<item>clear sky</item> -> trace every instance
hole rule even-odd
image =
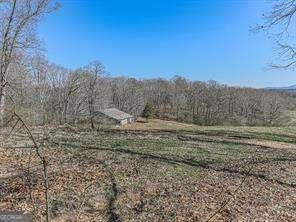
[[[259,87],[272,86],[286,86],[296,84],[296,71],[267,71],[266,67],[273,57],[273,46],[270,40],[262,34],[254,34],[249,31],[250,27],[260,22],[261,14],[267,11],[269,4],[264,0],[126,0],[60,0],[62,7],[56,12],[45,19],[41,24],[39,30],[39,37],[44,41],[47,55],[51,61],[69,68],[77,68],[95,60],[100,60],[112,76],[124,75],[142,79],[162,77],[169,79],[176,75],[181,75],[193,80],[199,80],[204,81],[212,79],[222,83],[234,85]]]

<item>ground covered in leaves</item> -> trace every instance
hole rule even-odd
[[[34,128],[34,136],[40,146],[42,156],[46,158],[49,188],[48,193],[50,221],[233,221],[296,221],[296,215],[296,131],[287,128],[211,127],[196,128],[183,125],[179,127],[154,127],[141,123],[144,127],[135,126],[124,129],[104,129],[94,132],[69,126]],[[10,128],[1,131],[0,158],[0,210],[19,210],[31,213],[36,221],[45,221],[45,201],[43,167],[34,147],[24,129],[19,124],[11,134]]]

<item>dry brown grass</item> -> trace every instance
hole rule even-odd
[[[296,187],[296,180],[295,176],[296,164],[294,143],[285,143],[285,149],[278,149],[279,142],[272,143],[272,136],[266,141],[266,133],[271,131],[267,129],[259,134],[265,137],[259,141],[253,138],[237,138],[224,133],[227,129],[216,134],[200,134],[200,129],[207,129],[210,133],[216,132],[218,128],[201,127],[179,123],[156,120],[152,120],[149,124],[136,123],[119,130],[111,129],[98,132],[92,132],[69,126],[44,130],[37,128],[34,135],[38,133],[40,138],[47,137],[42,152],[49,163],[50,193],[50,213],[52,221],[193,221],[203,221],[219,208],[225,199],[230,198],[230,202],[214,217],[214,221],[254,221],[295,221]],[[30,149],[16,148],[29,142],[21,131],[0,147],[2,175],[0,175],[1,209],[27,211],[33,214],[36,221],[41,221],[44,216],[44,196],[42,184],[41,170],[38,166],[38,159]],[[234,192],[244,177],[246,180],[238,191]],[[249,165],[255,166],[248,174]],[[252,157],[255,153],[257,159],[253,162]],[[246,128],[248,135],[254,135]],[[287,134],[288,139],[294,134]],[[28,166],[32,167],[28,172]]]

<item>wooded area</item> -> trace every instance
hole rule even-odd
[[[170,80],[158,79],[138,80],[134,78],[122,77],[113,78],[108,76],[103,65],[98,60],[82,68],[72,71],[51,63],[41,56],[23,59],[21,63],[16,64],[8,72],[10,87],[6,89],[8,95],[14,98],[14,104],[22,114],[35,124],[51,124],[78,123],[86,120],[93,121],[95,111],[110,107],[114,107],[137,116],[141,115],[144,108],[147,103],[151,104],[154,108],[156,117],[166,119],[193,123],[203,125],[279,125],[283,123],[286,111],[293,106],[293,99],[290,95],[249,88],[232,87],[219,84],[214,81],[205,82],[193,81],[177,76]],[[5,109],[6,119],[9,119],[9,114],[13,105],[10,100],[6,98]]]

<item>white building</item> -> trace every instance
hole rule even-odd
[[[115,108],[109,108],[107,109],[101,110],[96,113],[96,116],[100,118],[97,120],[101,123],[108,124],[113,123],[121,125],[123,125],[134,122],[135,118],[131,115]]]

